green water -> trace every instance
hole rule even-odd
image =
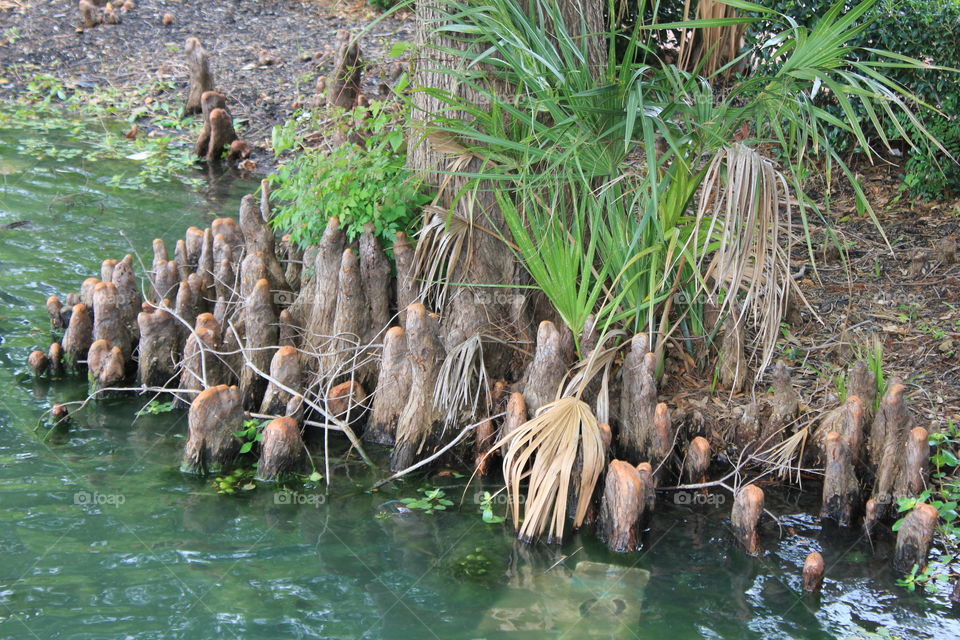
[[[465,480],[448,475],[419,478],[383,493],[366,492],[375,475],[354,460],[334,462],[332,490],[279,496],[265,486],[235,497],[217,495],[208,482],[183,475],[177,469],[186,429],[184,413],[134,417],[144,400],[133,397],[98,402],[77,415],[69,431],[42,437],[33,427],[51,403],[84,399],[85,380],[33,381],[22,373],[26,353],[51,343],[44,299],[76,290],[83,279],[99,272],[100,260],[148,250],[153,237],[163,237],[170,248],[187,226],[204,224],[213,215],[235,215],[240,197],[255,185],[223,181],[196,191],[177,183],[119,192],[104,186],[119,164],[37,161],[19,152],[19,132],[0,131],[0,225],[29,219],[30,225],[0,232],[0,634],[0,638],[140,639],[273,638],[626,638],[684,640],[690,638],[855,638],[882,627],[905,638],[958,638],[960,625],[944,601],[898,590],[888,567],[889,541],[879,541],[875,552],[858,536],[824,535],[811,515],[817,500],[788,494],[768,498],[769,509],[783,515],[781,535],[772,521],[764,526],[765,557],[748,559],[731,542],[726,505],[682,506],[662,502],[642,553],[618,556],[605,551],[589,534],[573,536],[561,549],[515,546],[507,526],[482,523],[472,487],[460,509],[436,514],[402,513],[395,501],[429,483],[459,500]],[[828,578],[819,601],[799,595],[800,565],[811,550],[823,551]],[[486,561],[467,560],[479,548]]]

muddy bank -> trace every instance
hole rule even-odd
[[[189,76],[184,48],[188,37],[197,37],[209,53],[216,87],[225,94],[245,139],[260,149],[268,148],[271,126],[285,121],[303,103],[308,104],[314,93],[316,78],[327,74],[333,67],[337,30],[345,29],[355,33],[369,26],[381,15],[364,2],[295,1],[261,2],[242,0],[219,2],[140,0],[128,11],[119,11],[120,23],[84,27],[75,3],[27,1],[0,11],[0,64],[4,69],[0,83],[0,99],[9,100],[39,74],[50,74],[77,92],[109,87],[121,89],[146,86],[159,80],[171,84],[146,98],[180,104],[186,99]],[[400,12],[373,25],[360,41],[368,66],[365,76],[365,89],[374,94],[381,75],[380,62],[396,42],[412,41],[414,30],[412,15]],[[170,24],[163,24],[166,13],[172,17]]]

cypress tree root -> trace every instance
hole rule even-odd
[[[734,531],[738,540],[749,555],[759,555],[761,551],[758,532],[759,521],[763,511],[764,501],[764,493],[758,486],[750,484],[742,487],[736,494],[732,511],[731,518]]]
[[[181,467],[182,471],[195,474],[214,473],[231,465],[237,457],[241,444],[240,440],[232,434],[242,429],[244,418],[241,395],[237,386],[217,385],[204,390],[191,403],[188,415],[189,430]]]
[[[306,467],[306,451],[297,421],[291,417],[281,417],[270,421],[263,430],[261,444],[261,456],[258,464],[257,477],[264,481],[274,481],[303,471]]]

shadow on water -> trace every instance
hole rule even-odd
[[[293,494],[266,485],[232,496],[218,495],[209,480],[184,476],[177,470],[186,432],[185,412],[136,416],[146,398],[128,397],[97,401],[64,427],[33,429],[52,403],[83,400],[87,382],[81,378],[38,382],[23,374],[25,355],[33,348],[46,349],[51,339],[43,304],[48,295],[62,296],[99,269],[100,260],[148,250],[152,239],[161,236],[171,248],[189,225],[205,226],[214,215],[236,215],[240,198],[259,185],[229,172],[215,175],[198,191],[177,183],[157,184],[131,192],[109,187],[110,163],[39,163],[17,152],[17,132],[0,131],[0,419],[0,549],[0,638],[28,638],[386,638],[390,639],[627,638],[682,640],[692,638],[810,638],[860,637],[883,626],[905,638],[960,638],[960,625],[941,599],[911,595],[896,587],[887,563],[890,539],[878,539],[876,554],[860,536],[819,530],[815,495],[769,494],[768,508],[784,516],[782,533],[771,520],[764,525],[765,556],[751,559],[737,549],[729,532],[728,505],[676,505],[663,498],[641,554],[612,555],[589,534],[575,534],[561,547],[516,545],[507,526],[482,522],[475,485],[464,493],[465,478],[446,476],[410,480],[392,489],[370,493],[371,473],[353,458],[336,464],[332,489],[299,487]],[[824,552],[828,579],[818,600],[800,595],[800,567],[810,550]],[[400,498],[415,496],[424,485],[440,487],[461,506],[431,515],[405,508]],[[29,224],[2,230],[4,224],[26,220]]]

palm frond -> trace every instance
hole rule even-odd
[[[493,448],[505,447],[503,470],[513,521],[521,540],[532,541],[546,535],[548,541],[561,542],[565,530],[569,490],[575,473],[577,485],[580,489],[573,518],[573,527],[582,525],[598,479],[605,465],[605,455],[597,419],[585,402],[575,397],[565,397],[541,407],[536,416],[496,443]],[[522,521],[520,511],[522,479],[528,480]],[[582,463],[575,469],[578,459]]]
[[[491,405],[489,382],[483,356],[483,346],[480,334],[475,334],[449,351],[446,356],[440,370],[434,392],[433,405],[444,414],[444,429],[462,421],[469,422],[479,415],[479,411],[489,411]]]

